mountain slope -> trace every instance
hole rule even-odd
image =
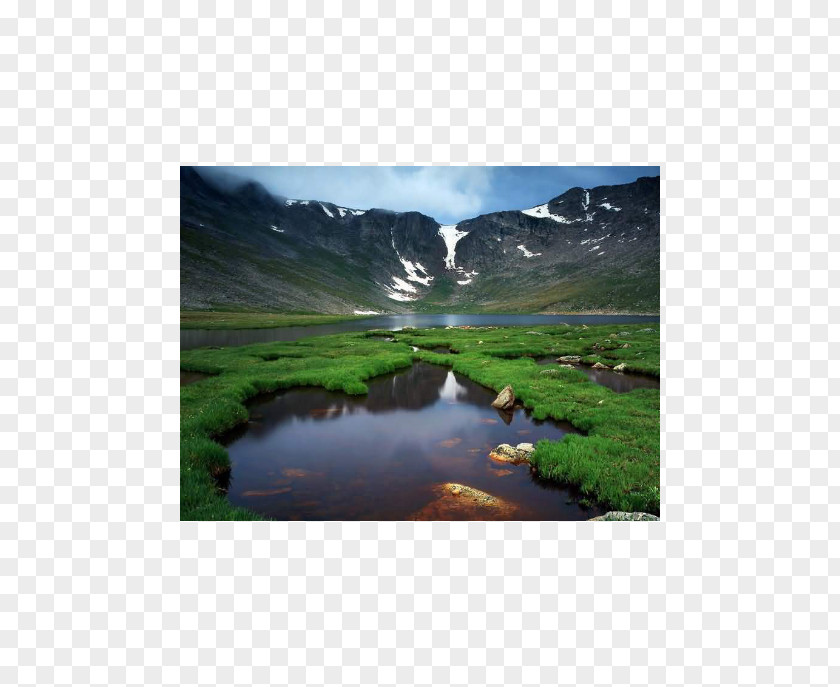
[[[460,310],[545,311],[588,310],[659,311],[659,178],[645,177],[627,185],[572,189],[536,208],[486,214],[448,227],[418,212],[397,213],[383,209],[359,210],[313,200],[295,200],[272,195],[253,181],[227,192],[206,181],[194,168],[184,167],[181,172],[181,305],[186,308],[241,307],[318,312]]]

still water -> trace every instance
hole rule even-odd
[[[660,381],[658,377],[629,373],[621,373],[610,370],[594,369],[588,365],[572,364],[573,368],[585,374],[591,382],[606,387],[617,393],[626,393],[639,388],[645,388],[660,389]],[[536,357],[535,362],[542,366],[557,366],[562,363],[557,361],[557,356]]]
[[[181,350],[207,346],[240,346],[255,343],[278,341],[294,341],[305,337],[375,329],[397,330],[407,326],[422,328],[469,325],[474,326],[530,326],[566,323],[572,325],[624,324],[646,322],[659,323],[659,316],[630,315],[500,315],[486,314],[474,315],[433,314],[378,315],[367,319],[312,326],[237,330],[181,330]]]
[[[221,440],[228,446],[232,467],[228,491],[229,501],[276,519],[347,520],[460,519],[583,520],[603,513],[601,509],[578,506],[574,492],[536,477],[527,463],[518,465],[497,462],[487,456],[499,443],[534,443],[543,438],[558,440],[575,429],[567,423],[535,421],[522,407],[506,413],[490,407],[495,393],[444,367],[417,362],[407,370],[368,381],[369,394],[355,397],[314,388],[297,389],[257,398],[248,403],[251,420]],[[497,497],[495,507],[476,507],[468,498],[446,492],[444,483],[459,483]]]

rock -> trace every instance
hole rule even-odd
[[[480,345],[484,343],[482,340],[479,340],[478,343],[478,345]]]
[[[511,409],[514,405],[515,401],[515,396],[511,386],[507,385],[499,394],[492,404],[492,407],[505,410]]]
[[[527,443],[521,443],[514,447],[509,444],[503,443],[498,446],[490,452],[489,457],[494,460],[501,462],[517,465],[521,463],[528,462],[534,450],[533,444]]]
[[[654,329],[650,328],[647,328],[639,330],[641,332],[647,333],[651,333],[655,331]]]
[[[580,362],[582,356],[576,355],[566,355],[558,358],[557,361],[560,362]]]
[[[626,364],[624,363],[620,363],[622,364],[616,365],[613,369],[613,371],[618,372],[623,372],[626,368]]]
[[[625,336],[629,336],[631,333],[627,331],[622,331],[618,333],[620,334],[618,335]]]
[[[540,375],[556,375],[558,374],[558,370],[554,369],[548,369],[540,372]],[[560,366],[563,367],[568,367],[566,366]],[[567,366],[570,367],[572,366]]]
[[[574,365],[568,364],[560,364],[559,367],[571,369],[575,369]]]
[[[463,484],[453,483],[437,484],[433,492],[438,496],[421,509],[409,516],[408,520],[509,520],[514,518],[518,511],[518,506],[487,493]]]
[[[618,333],[611,333],[609,336],[610,339],[617,338],[618,338]]]
[[[525,333],[529,335],[541,335],[545,334],[543,332],[533,331],[529,331]]]
[[[592,369],[610,369],[609,367],[599,362],[597,362],[592,365]]]
[[[621,346],[622,349],[627,349],[631,347],[629,343],[626,343]]]
[[[660,521],[659,517],[643,512],[631,512],[611,511],[602,516],[591,518],[590,521]]]
[[[588,326],[584,324],[580,327],[585,330],[586,329],[588,329]]]

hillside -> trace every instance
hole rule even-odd
[[[500,311],[513,312],[592,311],[659,312],[659,177],[644,177],[625,185],[572,189],[536,208],[490,213],[446,227],[422,213],[344,208],[326,201],[289,199],[273,195],[252,181],[227,192],[208,182],[192,167],[181,168],[181,304],[186,310],[235,307],[297,312],[350,313],[357,311],[398,312],[447,311]]]

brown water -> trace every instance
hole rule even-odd
[[[180,386],[186,386],[197,382],[212,376],[203,373],[180,370]]]
[[[491,408],[495,393],[444,367],[419,362],[404,371],[369,380],[367,396],[349,396],[316,388],[297,389],[256,398],[249,405],[251,421],[224,438],[233,464],[228,492],[230,501],[276,519],[348,520],[459,519],[583,520],[603,513],[601,509],[580,507],[573,491],[535,477],[528,464],[512,465],[489,459],[490,450],[501,443],[535,442],[544,438],[557,440],[575,429],[567,423],[535,421],[522,407],[508,413]],[[447,492],[444,483],[460,483],[497,497],[496,507],[477,507],[468,497]]]
[[[617,393],[626,393],[639,388],[660,388],[660,380],[656,377],[638,374],[614,372],[610,370],[593,369],[588,366],[577,364],[571,364],[574,368],[582,372],[594,383],[608,388]],[[534,360],[538,365],[549,366],[557,366],[570,363],[557,363],[557,356],[538,357]]]
[[[633,315],[521,315],[499,314],[467,315],[453,314],[403,314],[399,315],[387,315],[322,325],[260,329],[222,330],[181,329],[181,350],[207,346],[240,346],[255,343],[278,341],[295,341],[305,337],[377,329],[399,330],[406,326],[421,328],[468,325],[473,326],[526,326],[559,324],[580,325],[616,324],[649,322],[658,324],[659,316]]]

